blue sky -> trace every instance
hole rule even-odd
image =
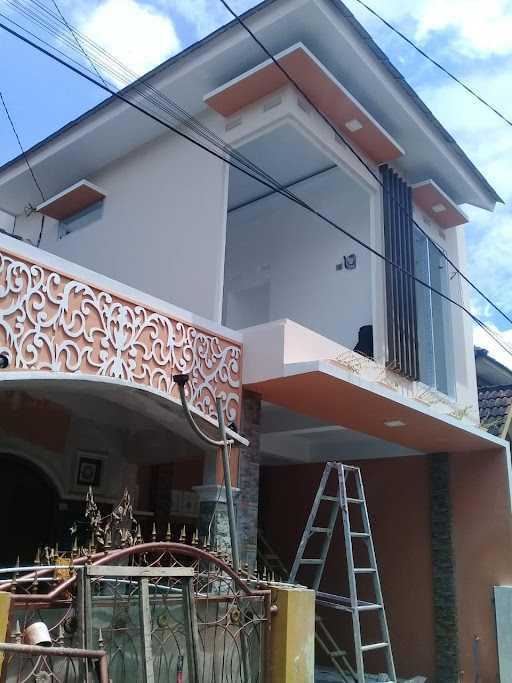
[[[347,4],[437,116],[481,170],[505,201],[493,214],[466,206],[472,222],[466,229],[469,256],[467,274],[512,317],[512,160],[512,129],[445,76],[374,18],[354,0],[345,0]],[[374,8],[512,119],[512,0],[365,0]],[[68,20],[81,31],[139,74],[208,33],[230,18],[218,0],[59,0],[59,5]],[[23,144],[28,147],[103,99],[102,92],[2,32],[0,36],[0,86],[18,128]],[[19,149],[5,117],[0,110],[0,164],[17,154]],[[512,344],[511,326],[475,297],[472,304],[476,313],[505,333]],[[51,37],[14,10],[10,0],[0,0],[0,10],[51,42]],[[248,0],[233,0],[232,5],[238,12],[258,3]],[[512,365],[511,357],[493,346],[494,356]],[[20,0],[28,8],[37,9],[30,0]],[[480,332],[476,342],[489,346]],[[54,10],[50,0],[38,0]]]

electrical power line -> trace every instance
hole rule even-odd
[[[4,109],[9,122],[13,132],[15,136],[22,155],[25,161],[29,171],[33,179],[34,183],[38,190],[41,196],[42,201],[45,202],[45,197],[28,158],[23,146],[12,117],[10,113],[2,93],[0,90],[0,100]]]
[[[226,0],[219,0],[225,8],[260,47],[267,56],[294,86],[329,127],[379,184],[392,201],[426,238],[466,283],[470,285],[490,306],[512,325],[512,318],[508,315],[496,304],[475,284],[468,278],[416,221],[405,206],[386,188],[382,180],[362,157],[331,122],[329,118],[320,110],[304,90],[267,48],[244,21],[230,6]]]
[[[378,12],[361,0],[354,0],[358,3],[407,43],[420,54],[440,70],[451,79],[458,84],[481,103],[488,108],[508,125],[512,127],[512,121],[503,114],[463,81],[452,73],[445,67],[416,44],[407,36],[379,14]]]
[[[163,110],[181,125],[188,127],[195,133],[215,146],[222,152],[236,159],[239,164],[246,167],[256,175],[260,175],[276,189],[286,190],[279,183],[260,168],[228,144],[220,137],[192,116],[175,102],[156,89],[149,83],[141,79],[132,71],[100,46],[89,39],[49,10],[45,5],[36,0],[32,0],[32,4],[38,7],[43,11],[44,15],[27,7],[18,0],[4,0],[4,2],[52,35],[60,42],[83,55],[85,54],[88,62],[94,68],[94,73],[98,76],[98,68],[109,71],[117,81],[123,81],[130,85],[130,89],[138,93],[157,108]],[[79,62],[19,24],[11,18],[0,12],[0,16],[5,18],[14,25],[51,49],[90,73],[93,71]],[[68,39],[59,29],[54,26],[54,22],[65,25],[72,34],[73,40]],[[86,53],[79,39],[86,43],[97,56],[95,61],[90,54]],[[102,84],[107,85],[104,79],[101,75]]]
[[[408,271],[400,265],[365,242],[293,194],[275,187],[260,177],[258,177],[246,169],[238,165],[230,158],[224,157],[199,141],[145,109],[138,104],[129,100],[123,92],[119,92],[99,81],[93,76],[82,71],[82,64],[79,69],[1,22],[0,28],[22,41],[53,60],[107,92],[113,97],[118,99],[158,123],[162,125],[184,139],[267,187],[300,205],[310,213],[351,239],[371,253],[417,283],[460,309],[479,325],[508,353],[512,355],[512,351],[504,345],[499,339],[495,337],[491,330],[468,309],[463,305]]]
[[[87,53],[83,48],[77,35],[72,26],[68,23],[59,6],[56,0],[52,0],[54,6],[56,10],[62,21],[65,25],[74,39],[79,49],[82,53],[87,61],[91,64],[91,66],[101,80],[105,82],[100,72],[96,67],[93,61],[89,57]]]
[[[379,184],[392,201],[406,216],[452,268],[468,284],[493,308],[512,324],[512,319],[465,275],[438,244],[434,241],[416,221],[406,206],[385,187],[381,179],[366,162],[332,124],[328,118],[320,111],[295,81],[277,61],[236,13],[232,10],[227,2],[221,0],[223,5],[244,28],[285,75],[303,95],[317,112]],[[162,108],[161,99],[165,102],[165,110],[176,117],[174,110],[178,110],[180,115],[179,122],[189,126],[192,124],[198,134],[208,137],[209,141],[237,158],[238,162],[247,167],[275,185],[275,189],[287,190],[264,171],[224,142],[225,141],[148,83],[143,84],[157,96],[158,101],[151,97],[152,103]],[[51,20],[63,23],[71,34],[80,51],[88,60],[98,75],[95,64],[80,42],[78,36],[97,52],[116,64],[117,68],[114,75],[119,77],[119,68],[129,74],[128,82],[138,78],[136,74],[121,63],[100,46],[89,39],[66,21],[54,0],[60,19],[38,0],[31,0],[32,4],[40,8]],[[6,2],[55,35],[65,40],[60,32],[50,25],[47,19],[26,7],[20,0],[6,0]],[[140,92],[137,79],[132,87]],[[169,104],[175,109],[169,111]],[[292,193],[294,199],[299,199]]]

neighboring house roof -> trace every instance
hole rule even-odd
[[[512,419],[512,384],[503,385],[480,387],[478,391],[480,419],[482,426],[490,433],[498,437],[506,438],[510,428]]]
[[[477,379],[477,383],[479,387],[487,386],[508,385],[512,385],[512,370],[499,362],[489,355],[488,350],[483,348],[475,347],[475,359]]]
[[[503,202],[500,197],[447,131],[423,102],[405,79],[354,16],[340,0],[325,0],[349,23],[361,40],[371,51],[382,66],[420,114],[433,126],[441,138],[456,155],[464,168],[493,202]],[[140,79],[136,83],[148,80],[206,46],[220,35],[239,25],[234,20],[161,64]],[[28,150],[28,154],[40,150],[67,131],[77,126],[101,110],[118,101],[115,96],[111,96],[73,121],[69,123]],[[279,0],[265,0],[246,12],[242,16],[244,20],[279,2]],[[20,155],[0,167],[0,174],[24,158]],[[134,88],[134,83],[120,91],[127,94]]]

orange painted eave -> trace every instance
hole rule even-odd
[[[484,432],[465,427],[434,416],[418,409],[320,371],[313,371],[251,384],[244,387],[260,394],[264,400],[285,407],[302,414],[395,443],[402,446],[427,453],[482,451],[500,450],[502,446]],[[404,427],[394,428],[386,427],[384,421],[399,420],[405,423]]]
[[[95,187],[87,183],[82,182],[75,185],[56,196],[44,202],[37,207],[37,211],[42,214],[57,220],[64,220],[78,213],[105,198],[105,194]]]
[[[364,108],[305,47],[299,44],[275,56],[289,76],[316,106],[321,111],[326,115],[339,130],[342,135],[356,144],[372,159],[377,163],[389,162],[403,155],[403,151],[396,141],[382,128]],[[231,116],[244,107],[266,96],[290,82],[285,74],[272,61],[268,60],[255,68],[243,74],[205,96],[205,102],[216,111],[226,117]],[[358,120],[363,127],[353,132],[346,127],[347,122]]]
[[[412,192],[412,197],[415,204],[432,218],[437,224],[443,228],[450,228],[462,225],[468,222],[468,218],[462,210],[431,180],[413,185]],[[442,205],[446,208],[444,211],[436,213],[432,208],[437,205]]]

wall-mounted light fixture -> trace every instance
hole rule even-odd
[[[346,128],[352,133],[362,129],[363,125],[359,120],[354,118],[346,123],[345,124]]]

